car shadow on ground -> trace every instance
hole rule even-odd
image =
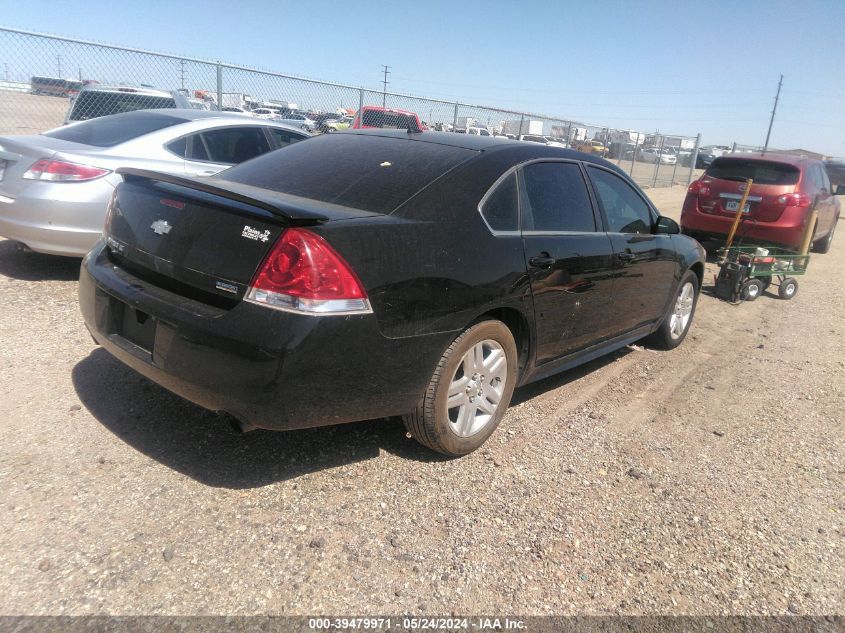
[[[73,281],[79,279],[79,273],[81,258],[75,258],[47,255],[21,250],[17,242],[3,239],[0,243],[0,275],[24,281]]]
[[[230,426],[226,419],[178,397],[119,362],[102,349],[96,349],[73,368],[72,377],[75,390],[83,405],[99,422],[116,436],[140,452],[206,485],[234,489],[254,488],[294,478],[308,473],[376,458],[382,450],[410,460],[431,462],[447,460],[406,437],[405,429],[400,419],[385,419],[285,432],[258,430],[239,435]]]
[[[383,450],[404,459],[425,462],[442,462],[450,459],[427,449],[408,437],[400,419],[390,418],[286,432],[258,430],[241,435],[233,431],[226,419],[178,397],[119,362],[102,349],[96,349],[73,368],[72,377],[75,390],[82,403],[95,419],[121,440],[151,458],[206,485],[234,489],[255,488],[295,478],[305,474],[373,459]],[[511,404],[518,404],[579,379],[631,352],[626,348],[577,368],[516,390]]]

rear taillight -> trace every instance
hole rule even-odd
[[[697,180],[690,185],[688,189],[688,193],[703,196],[710,196],[710,190],[709,181],[705,182],[701,180]]]
[[[291,228],[285,231],[265,259],[251,283],[245,300],[277,309],[311,315],[330,315],[371,313],[371,308],[366,293],[360,281],[348,264],[323,238],[305,229]]]
[[[791,193],[779,196],[777,200],[779,204],[784,206],[805,207],[811,206],[812,200],[808,193]]]
[[[21,176],[25,179],[59,182],[73,182],[86,181],[98,178],[110,173],[110,170],[74,163],[56,160],[39,159]]]

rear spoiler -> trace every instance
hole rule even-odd
[[[143,180],[166,183],[202,192],[261,209],[289,223],[304,224],[318,224],[337,218],[363,217],[377,214],[273,191],[223,179],[195,178],[136,168],[123,167],[116,170],[128,182]]]

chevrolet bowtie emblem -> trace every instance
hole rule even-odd
[[[149,226],[155,233],[159,235],[163,235],[169,233],[172,227],[167,221],[163,220],[156,220]]]

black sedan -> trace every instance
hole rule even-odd
[[[497,429],[516,387],[573,367],[645,337],[664,349],[680,345],[690,328],[704,270],[704,251],[697,242],[680,234],[676,222],[658,215],[648,199],[620,169],[597,157],[550,146],[447,133],[374,130],[326,135],[256,158],[213,178],[197,179],[127,168],[110,204],[103,240],[83,259],[79,289],[82,314],[95,339],[114,356],[164,387],[208,409],[231,414],[242,428],[291,429],[402,415],[411,434],[426,446],[448,455],[463,455],[479,447]]]

